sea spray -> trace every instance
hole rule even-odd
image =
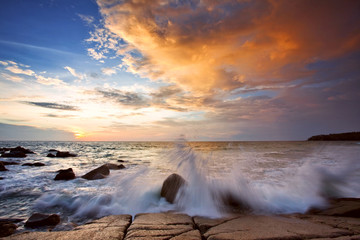
[[[174,211],[212,217],[221,217],[233,212],[251,211],[257,213],[281,213],[304,212],[314,206],[325,206],[327,199],[333,197],[360,197],[359,172],[360,145],[351,143],[277,142],[270,142],[198,143],[187,142],[171,143],[72,143],[63,144],[40,142],[23,145],[37,152],[46,152],[46,149],[57,148],[77,153],[80,157],[72,159],[50,159],[40,155],[33,160],[45,162],[47,166],[40,168],[32,168],[16,165],[7,167],[11,170],[5,173],[1,188],[0,213],[4,216],[25,218],[35,211],[60,214],[67,221],[74,221],[81,224],[96,218],[112,214],[135,214],[145,212],[155,212]],[[75,174],[80,176],[97,167],[112,161],[116,163],[119,155],[125,160],[126,170],[112,170],[106,179],[91,181],[79,178],[69,181],[53,181],[57,169],[73,167]],[[160,191],[163,181],[174,172],[183,176],[189,184],[179,192],[174,204],[168,203],[165,199],[160,197]],[[28,189],[35,189],[35,195],[29,194]],[[12,200],[7,200],[10,195]],[[16,195],[12,190],[16,189]]]

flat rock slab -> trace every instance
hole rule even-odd
[[[184,214],[166,213],[151,213],[147,214],[140,214],[136,215],[134,220],[132,224],[129,228],[126,235],[126,240],[135,239],[176,239],[188,239],[201,240],[200,232],[196,229],[192,219],[190,216]]]
[[[213,227],[209,228],[203,236],[210,240],[231,239],[245,239],[249,240],[262,239],[300,239],[323,238],[334,238],[347,235],[353,235],[353,232],[343,229],[335,228],[331,226],[295,218],[290,218],[278,216],[250,216],[241,216],[235,219],[231,219]]]
[[[70,240],[98,240],[107,239],[112,240],[119,239],[123,239],[126,231],[130,224],[132,219],[131,215],[113,215],[111,216],[105,217],[94,221],[88,224],[83,225],[76,228],[72,231],[45,232],[26,232],[18,234],[13,235],[4,239],[29,240]]]

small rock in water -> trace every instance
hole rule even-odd
[[[126,167],[122,164],[118,165],[116,164],[106,163],[108,164],[104,164],[111,170],[116,170],[123,169]]]
[[[62,169],[58,171],[58,173],[54,179],[55,180],[70,180],[75,179],[75,174],[72,169],[73,168],[68,168],[70,169]]]
[[[77,155],[78,154],[68,153],[70,152],[65,152],[57,151],[56,156],[57,157],[65,158],[68,157],[76,157]]]
[[[5,237],[10,235],[14,233],[17,228],[17,225],[10,221],[1,221],[0,219],[0,237]]]
[[[0,162],[0,171],[8,171],[8,169],[6,169],[6,168],[2,162]]]
[[[93,170],[82,176],[82,178],[89,180],[93,180],[102,179],[109,175],[110,174],[109,167],[108,168],[107,164],[105,164]]]
[[[52,157],[52,158],[56,157],[54,154],[50,153],[49,154],[48,153],[46,157]]]
[[[175,199],[179,189],[185,184],[186,184],[186,181],[179,175],[174,173],[167,177],[162,186],[161,193],[161,197],[164,197],[168,202],[173,203]]]
[[[1,157],[6,158],[25,158],[27,155],[25,153],[16,151],[12,151],[8,153],[3,153],[1,156]]]
[[[45,166],[45,164],[40,162],[35,162],[37,163],[25,163],[21,165],[24,166],[35,166],[36,167]]]
[[[47,214],[34,213],[27,221],[25,224],[25,227],[36,228],[47,226],[54,226],[60,223],[60,216],[56,214],[47,215]]]

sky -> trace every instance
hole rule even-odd
[[[360,0],[293,0],[223,1],[207,0],[0,0],[0,140],[160,141],[171,141],[183,136],[188,140],[197,141],[243,140],[254,141],[277,140],[305,140],[312,135],[356,131],[360,130]]]

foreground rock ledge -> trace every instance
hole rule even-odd
[[[149,213],[136,215],[132,223],[130,215],[117,215],[104,217],[91,223],[80,226],[71,231],[51,232],[28,232],[16,234],[3,239],[29,240],[30,239],[50,239],[63,240],[67,239],[82,240],[107,239],[124,239],[129,240],[150,239],[193,240],[210,239],[208,240],[243,239],[253,240],[260,239],[318,239],[349,240],[360,239],[360,218],[304,214],[297,214],[278,216],[269,216],[239,215],[221,219],[211,219],[199,217],[192,218],[186,214],[166,213]]]

